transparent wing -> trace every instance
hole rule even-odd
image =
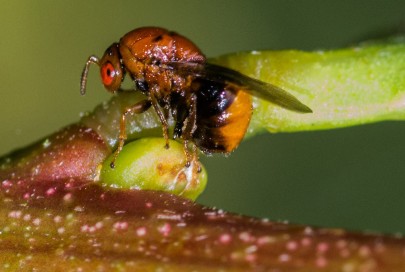
[[[282,107],[290,110],[302,113],[310,113],[313,111],[301,102],[295,97],[279,87],[247,76],[237,71],[221,66],[213,64],[208,64],[172,62],[168,64],[172,69],[187,74],[192,74],[197,77],[201,77],[210,80],[218,82],[225,82],[229,84],[235,84],[247,92],[262,99],[269,101]]]

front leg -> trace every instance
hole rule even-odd
[[[151,101],[147,99],[145,99],[125,109],[121,116],[120,122],[120,126],[118,144],[117,150],[115,152],[113,156],[113,158],[110,164],[110,167],[113,168],[115,167],[115,161],[120,152],[121,152],[127,138],[126,129],[126,118],[128,114],[137,114],[142,113],[149,109],[151,105]]]

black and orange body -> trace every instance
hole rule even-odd
[[[197,94],[197,112],[196,129],[193,134],[194,143],[205,153],[230,153],[237,147],[243,138],[249,125],[252,114],[252,104],[250,95],[243,91],[223,84],[208,81],[203,85],[201,89]]]
[[[124,144],[126,137],[126,115],[133,113],[141,113],[152,106],[158,115],[163,127],[163,133],[167,143],[169,137],[167,120],[170,115],[175,119],[174,138],[180,138],[184,143],[186,155],[194,157],[189,157],[188,162],[197,158],[196,147],[206,153],[230,153],[239,145],[247,130],[252,114],[251,94],[257,96],[287,109],[299,112],[311,112],[311,110],[294,97],[278,87],[249,77],[229,68],[207,63],[205,56],[195,44],[185,37],[162,28],[152,27],[145,27],[133,30],[122,37],[118,43],[113,43],[106,51],[101,59],[94,56],[90,56],[82,73],[81,86],[81,93],[85,94],[85,86],[90,63],[94,63],[100,66],[100,72],[103,83],[107,90],[114,93],[120,89],[121,83],[127,73],[135,83],[135,88],[145,94],[146,98],[124,111],[121,118],[120,125],[119,144],[114,158],[118,155]]]

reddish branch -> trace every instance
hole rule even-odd
[[[205,207],[175,196],[154,191],[116,190],[99,186],[93,181],[97,174],[97,168],[110,151],[93,130],[74,125],[4,159],[0,167],[0,269],[21,270],[60,271],[81,268],[85,270],[155,270],[161,267],[165,271],[209,271],[222,269],[236,271],[405,271],[405,239],[371,234],[352,233],[337,229],[323,229],[280,223],[237,215]]]

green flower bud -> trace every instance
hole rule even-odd
[[[114,168],[109,167],[113,156],[111,156],[104,161],[100,175],[100,180],[103,184],[117,188],[164,191],[170,193],[194,200],[204,191],[207,180],[206,172],[202,165],[198,162],[192,162],[190,166],[186,167],[186,156],[184,152],[183,145],[173,140],[169,141],[170,149],[165,149],[165,140],[162,138],[143,138],[126,144],[116,159]],[[201,173],[197,170],[201,166]]]

